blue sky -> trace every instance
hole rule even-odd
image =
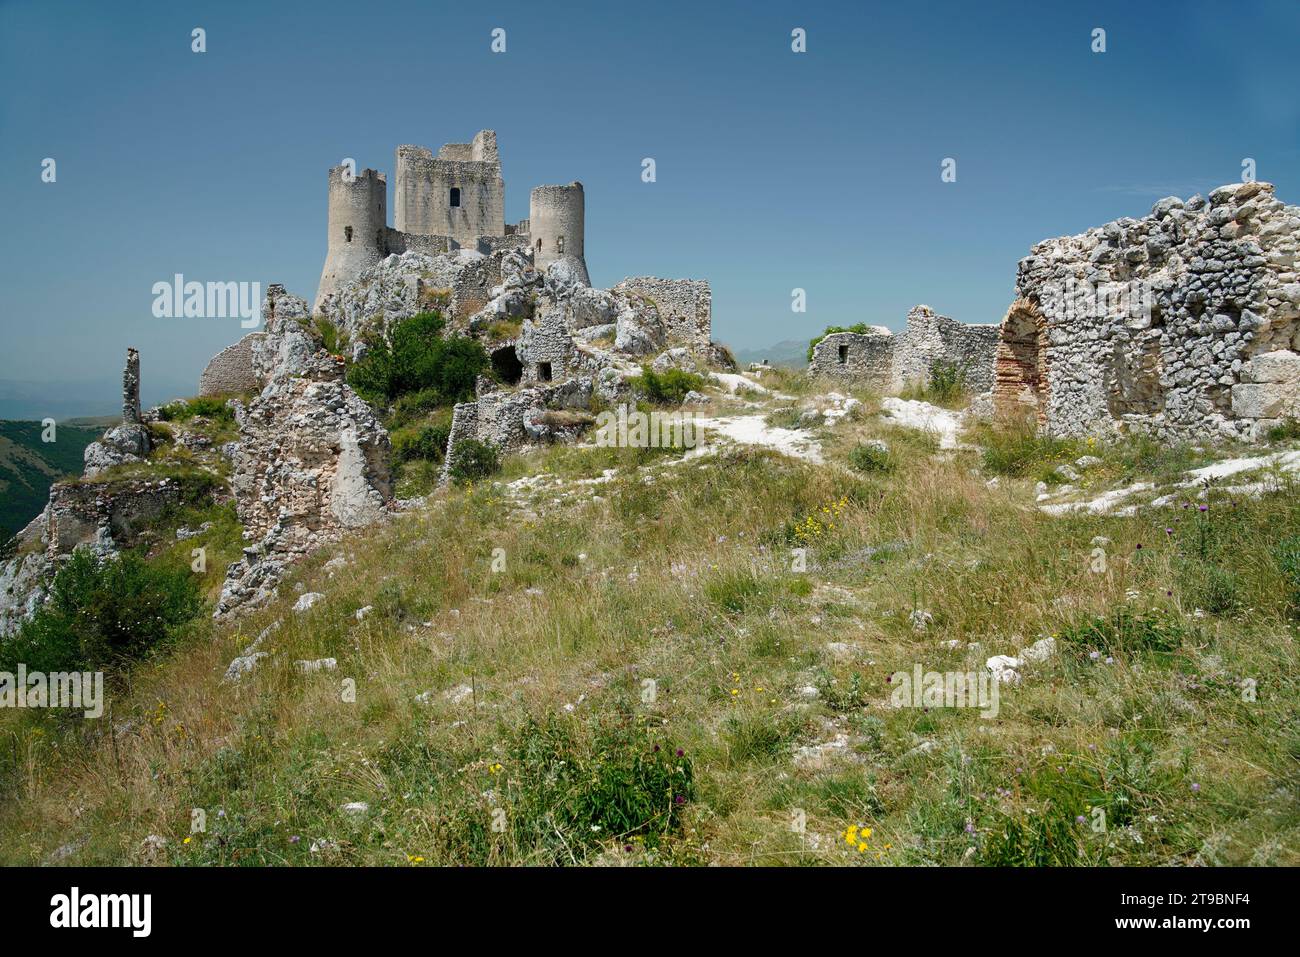
[[[1300,202],[1300,112],[1294,54],[1300,35],[1300,2],[946,3],[448,3],[86,2],[0,0],[0,310],[0,376],[65,400],[110,389],[103,404],[111,411],[125,346],[141,348],[146,402],[191,393],[207,357],[244,333],[236,319],[156,319],[150,287],[178,272],[201,281],[278,281],[310,300],[325,253],[326,170],[346,156],[390,173],[397,144],[465,142],[481,127],[498,131],[509,222],[524,218],[532,185],[579,180],[587,187],[587,261],[595,284],[607,287],[628,274],[709,278],[714,288],[714,337],[736,346],[761,346],[859,320],[899,328],[910,306],[922,302],[965,322],[996,322],[1010,300],[1017,262],[1037,240],[1145,212],[1161,195],[1188,195],[1238,178],[1246,156],[1289,202]],[[807,29],[808,53],[790,52],[792,28]],[[507,53],[490,52],[491,30],[507,30]],[[807,289],[807,313],[790,312],[794,287]],[[1093,28],[1107,30],[1107,53],[1090,52]],[[642,158],[656,159],[657,183],[640,181]],[[39,179],[44,157],[57,159],[57,183]],[[957,182],[939,180],[944,157],[957,159]],[[207,31],[207,53],[190,52],[195,26]]]

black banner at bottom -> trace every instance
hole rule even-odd
[[[572,870],[348,869],[266,870],[262,869],[0,869],[0,910],[11,941],[24,941],[34,934],[97,936],[125,941],[240,941],[254,933],[260,944],[298,947],[314,941],[335,945],[353,939],[374,942],[375,932],[413,930],[434,920],[444,930],[552,926],[558,921],[628,927],[628,919],[701,918],[726,933],[736,931],[735,918],[791,922],[792,929],[824,921],[824,930],[915,927],[921,938],[940,932],[939,921],[968,923],[967,932],[988,932],[990,943],[1042,929],[1073,943],[1103,938],[1178,941],[1182,947],[1194,936],[1223,947],[1243,942],[1260,930],[1276,934],[1295,918],[1281,915],[1293,874],[1288,870],[1128,869],[1057,870],[915,869],[576,869]]]

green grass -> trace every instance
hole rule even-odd
[[[75,839],[74,864],[137,863],[146,834],[167,836],[166,862],[191,865],[824,864],[867,866],[1243,865],[1300,863],[1296,722],[1300,501],[1292,489],[1237,503],[1214,491],[1203,513],[1191,502],[1127,517],[1084,514],[1053,518],[1034,509],[1031,481],[1064,452],[1098,455],[1100,477],[1157,472],[1194,460],[1130,444],[1063,446],[1025,436],[987,436],[1008,479],[990,490],[980,452],[937,454],[932,441],[864,418],[828,428],[821,466],[746,447],[691,460],[639,450],[556,447],[505,458],[499,479],[545,474],[546,487],[508,492],[491,479],[449,489],[423,509],[358,534],[301,562],[272,603],[137,665],[113,705],[114,735],[48,714],[0,713],[0,862],[34,864]],[[887,707],[894,672],[969,670],[1051,635],[1058,654],[1023,668],[1023,682],[1002,687],[995,719],[969,709]],[[221,683],[227,664],[275,621],[257,670],[236,685]],[[893,470],[851,468],[852,449],[882,436],[890,442]],[[238,545],[225,518],[208,530],[222,556]],[[301,674],[295,659],[336,657],[334,673]],[[308,614],[289,612],[300,587],[326,595]],[[208,831],[190,835],[193,808],[207,810]],[[1104,568],[1092,570],[1096,536],[1106,537]],[[184,560],[187,541],[153,560]],[[1212,569],[1233,581],[1204,590]],[[339,572],[323,568],[337,554],[349,563]],[[909,616],[929,612],[923,633]]]

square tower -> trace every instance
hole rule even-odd
[[[410,234],[448,236],[461,246],[473,248],[479,236],[505,236],[504,189],[495,132],[483,129],[468,144],[444,144],[436,156],[427,148],[407,144],[396,149],[395,226],[397,231]]]

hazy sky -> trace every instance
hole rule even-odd
[[[498,131],[509,223],[525,217],[532,185],[582,180],[587,191],[586,251],[594,284],[607,287],[628,274],[708,278],[713,287],[715,337],[736,346],[761,346],[859,320],[899,328],[910,305],[923,302],[963,322],[996,322],[1010,300],[1017,262],[1037,240],[1146,212],[1161,195],[1186,195],[1238,179],[1246,156],[1289,202],[1300,202],[1300,112],[1295,63],[1300,17],[1297,0],[1267,3],[729,2],[458,3],[82,2],[0,0],[0,335],[0,380],[112,385],[128,344],[141,348],[147,402],[191,392],[209,355],[244,334],[237,319],[156,319],[151,286],[179,272],[194,280],[281,282],[311,300],[325,253],[326,173],[346,156],[391,174],[396,145],[467,142],[480,127]],[[794,27],[807,29],[807,53],[790,51]],[[794,287],[807,289],[807,313],[791,313]],[[206,29],[207,53],[190,52],[193,28]],[[491,30],[506,29],[506,53],[491,52]],[[945,157],[957,159],[957,182],[939,179]],[[657,161],[657,183],[640,180],[644,157]],[[45,157],[57,161],[57,183],[40,181]],[[1095,27],[1106,29],[1106,53],[1090,51]]]

